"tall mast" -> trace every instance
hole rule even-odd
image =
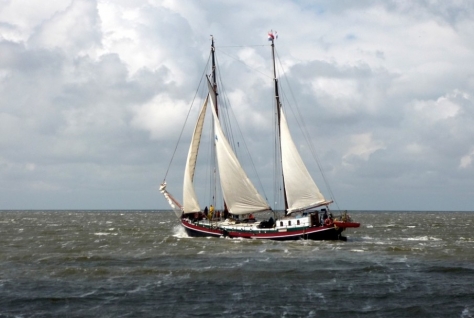
[[[280,155],[280,165],[282,165],[281,162],[281,134],[280,123],[281,113],[280,106],[281,106],[278,87],[278,80],[276,74],[275,50],[274,44],[275,36],[272,30],[269,34],[269,40],[271,40],[272,56],[273,65],[274,85],[274,89],[276,102],[277,114],[278,136],[279,143],[276,143],[280,146],[279,147],[278,151]],[[282,171],[283,188],[283,192],[285,204],[285,211],[289,210],[288,209],[288,203],[287,199],[283,173]]]
[[[217,114],[219,114],[218,110],[217,99],[217,94],[218,96],[217,89],[216,71],[215,56],[215,52],[214,39],[212,35],[211,36],[211,50],[212,70],[212,83],[214,91],[216,96],[215,103],[215,109]]]
[[[219,116],[219,112],[217,98],[218,95],[217,90],[216,61],[215,63],[215,50],[214,39],[211,34],[211,53],[212,71],[211,69],[212,77],[212,88],[215,94],[214,96],[215,98],[211,97],[213,100],[215,109],[217,116]],[[214,142],[212,147],[212,151],[214,162],[214,178],[213,185],[214,183],[213,198],[214,206],[216,206],[217,198],[216,199],[218,182],[217,165],[216,166],[217,158],[215,142]],[[214,125],[212,128],[212,135],[215,136]],[[226,209],[226,204],[224,200],[224,206]]]

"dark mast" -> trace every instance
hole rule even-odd
[[[281,105],[279,95],[278,84],[278,80],[276,74],[275,50],[274,45],[275,35],[272,30],[269,33],[269,40],[271,40],[272,56],[273,65],[274,85],[274,89],[276,102],[277,114],[278,136],[279,143],[277,143],[279,146],[280,161],[280,165],[282,168],[281,159],[281,135],[280,124],[281,112],[280,107]],[[285,204],[285,213],[288,209],[288,203],[287,199],[283,173],[282,171],[283,191],[284,198]]]
[[[212,88],[215,94],[213,98],[212,96],[210,97],[214,99],[213,100],[217,116],[219,116],[218,104],[217,99],[218,94],[217,89],[216,65],[215,60],[215,50],[214,39],[212,35],[211,36],[211,51],[212,73]],[[224,207],[224,211],[227,211],[227,206],[225,200],[223,202]],[[213,200],[216,200],[215,195],[217,192],[215,188],[214,191]],[[214,186],[216,189],[217,185],[216,179],[214,182]],[[216,158],[215,152],[215,148],[213,151],[214,155],[214,158]]]
[[[211,51],[212,71],[212,83],[213,89],[215,93],[216,99],[214,100],[215,106],[216,114],[219,115],[217,101],[217,94],[218,96],[217,89],[216,69],[215,58],[215,52],[214,39],[212,35],[211,36]]]

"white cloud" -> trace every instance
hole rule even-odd
[[[474,159],[474,151],[473,151],[468,154],[462,157],[460,161],[459,168],[465,169],[469,167],[471,167],[473,159]]]
[[[156,96],[148,102],[141,105],[134,106],[132,111],[134,114],[131,123],[133,127],[150,132],[152,139],[165,140],[170,136],[178,136],[184,122],[183,120],[186,116],[189,106],[182,101],[175,100],[165,94],[161,94]]]
[[[252,136],[249,145],[258,165],[267,165],[272,146],[262,144],[272,131],[271,119],[273,110],[271,56],[265,32],[278,29],[277,55],[287,77],[279,82],[292,81],[292,92],[282,96],[285,108],[292,96],[296,98],[308,130],[319,146],[323,167],[328,167],[337,184],[341,184],[339,198],[350,198],[347,208],[371,209],[376,204],[362,199],[364,194],[380,194],[379,207],[390,209],[413,209],[410,202],[391,204],[380,192],[390,193],[404,185],[417,185],[411,193],[421,193],[418,209],[440,209],[466,189],[474,189],[472,138],[474,134],[474,76],[474,9],[465,2],[421,1],[355,2],[313,1],[160,1],[154,0],[122,1],[68,1],[0,0],[0,177],[1,201],[5,208],[87,208],[143,208],[167,208],[165,200],[156,202],[156,183],[166,166],[204,68],[208,54],[211,34],[215,36],[219,64],[227,94],[241,128]],[[449,185],[449,191],[440,192],[434,185]],[[137,192],[147,195],[137,200]],[[456,209],[471,209],[460,204]]]
[[[368,161],[371,154],[372,154],[378,150],[385,149],[386,147],[383,142],[378,140],[374,140],[371,133],[365,133],[361,134],[357,134],[350,137],[350,140],[352,145],[344,155],[343,158],[343,163],[351,166],[351,160],[355,158],[365,160],[363,161]]]
[[[119,55],[129,68],[130,73],[133,74],[142,68],[156,70],[165,66],[169,71],[168,82],[176,82],[181,84],[186,80],[188,72],[187,67],[194,69],[193,56],[201,54],[193,50],[194,41],[192,31],[189,27],[188,22],[182,16],[160,5],[145,1],[140,1],[129,4],[102,1],[98,5],[98,9],[101,20],[101,25],[103,34],[102,41],[104,52],[113,52]]]
[[[28,44],[33,48],[58,49],[66,51],[69,54],[78,54],[85,55],[95,51],[100,45],[101,40],[100,23],[97,10],[97,5],[95,1],[83,0],[74,0],[70,5],[62,11],[58,11],[48,19],[38,25],[34,32],[28,40]]]
[[[425,120],[430,122],[434,122],[451,118],[457,116],[459,112],[460,108],[458,105],[451,101],[446,97],[441,97],[434,101],[433,100],[423,101],[414,101],[413,107],[417,117],[421,120]]]
[[[71,3],[71,1],[61,0],[50,0],[47,5],[40,1],[18,0],[3,0],[1,4],[2,9],[0,12],[0,21],[2,22],[0,25],[1,35],[0,37],[6,40],[16,42],[25,42],[31,35],[34,29],[44,21],[49,19],[59,11],[65,10]]]

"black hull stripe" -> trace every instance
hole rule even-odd
[[[326,240],[341,239],[340,233],[341,235],[342,230],[337,230],[333,227],[317,227],[317,229],[306,229],[299,231],[293,231],[269,233],[258,233],[250,232],[228,231],[225,235],[234,238],[251,238],[258,239],[281,240],[313,239],[314,240]],[[207,228],[194,225],[184,222],[181,223],[191,237],[206,237],[210,236],[219,237],[224,235],[224,231],[220,229],[212,230]]]

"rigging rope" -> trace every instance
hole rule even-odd
[[[232,122],[230,121],[229,112],[230,112],[233,118],[238,119],[237,118],[233,111],[232,107],[230,107],[230,102],[225,89],[224,86],[219,68],[215,67],[218,71],[218,77],[221,89],[220,91],[223,96],[222,100],[225,107],[219,110],[226,112],[221,112],[218,114],[222,115],[223,122],[225,122],[227,134],[226,133],[227,138],[232,145],[237,157],[237,152],[240,147],[236,147],[233,134],[229,134],[234,131],[232,128]],[[264,188],[254,163],[245,139],[243,138],[244,136],[237,120],[236,121],[237,131],[240,135],[246,152],[250,161],[253,172],[257,179],[261,190],[265,198],[268,202],[268,198],[265,192],[265,188]],[[216,58],[216,66],[219,64]],[[244,62],[240,61],[241,62],[245,64]]]
[[[168,166],[163,180],[163,184],[165,182],[175,155],[180,141],[186,125],[188,119],[194,104],[194,102],[201,86],[202,80],[204,78],[204,74],[206,74],[210,60],[210,55],[209,57],[203,72],[201,76],[201,80],[200,80],[197,88],[193,98],[187,114],[183,125],[180,133],[174,150]]]
[[[232,45],[226,46],[218,45],[220,46],[216,46],[214,47],[219,48],[226,47],[224,48],[233,47],[261,47],[268,46],[267,44],[265,45],[257,44],[259,45]]]
[[[243,64],[248,68],[265,76],[266,77],[273,79],[273,75],[270,75],[265,73],[250,66],[243,61],[237,57],[233,56],[230,54],[226,52],[221,50],[220,52],[224,54],[238,62],[242,63]]]
[[[308,131],[305,129],[306,125],[304,119],[302,115],[293,91],[291,87],[287,77],[285,75],[284,77],[292,97],[293,101],[294,101],[297,114],[296,114],[292,107],[291,110],[295,117],[297,121],[305,139],[309,147],[311,153],[317,165],[325,184],[332,199],[338,210],[341,210],[338,204],[321,166],[321,164],[309,135]],[[278,52],[277,53],[277,59],[279,63],[281,68],[284,70],[283,66],[279,57]],[[283,94],[284,96],[284,90],[282,90]],[[289,101],[289,99],[286,100]]]

